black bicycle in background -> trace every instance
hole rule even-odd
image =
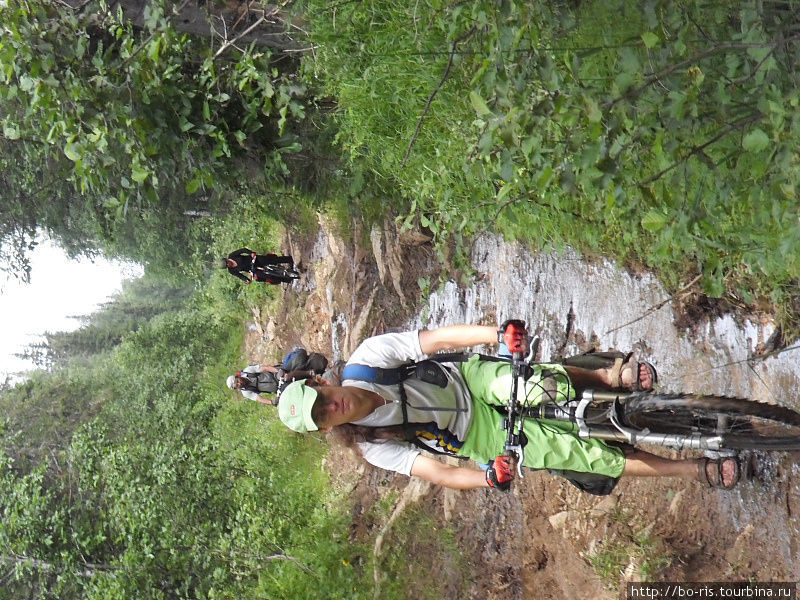
[[[255,266],[255,259],[250,270],[250,274],[253,281],[272,283],[290,283],[299,278],[300,274],[294,268],[290,268],[286,266],[273,264],[261,266]]]

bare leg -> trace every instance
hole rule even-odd
[[[698,478],[699,460],[674,460],[657,456],[641,450],[635,450],[626,457],[626,464],[622,475],[628,477],[655,477],[662,476],[669,477]]]
[[[675,477],[705,480],[700,473],[703,463],[702,459],[674,460],[660,457],[638,449],[627,456],[624,470],[621,476],[630,477]],[[737,477],[735,461],[722,462],[722,478],[724,482],[734,481]]]
[[[579,367],[563,365],[568,374],[574,386],[579,389],[592,388],[612,389],[615,382],[612,381],[611,376],[612,368],[592,370]],[[643,364],[639,369],[640,383],[644,389],[648,389],[652,387],[653,381],[651,373]],[[632,370],[623,370],[622,379],[622,385],[628,387],[634,382]]]

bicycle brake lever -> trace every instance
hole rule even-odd
[[[522,465],[524,461],[524,446],[520,444],[517,444],[512,446],[507,446],[506,451],[514,454],[517,464],[517,473],[520,478],[525,478],[522,469]]]
[[[524,359],[526,364],[530,364],[535,361],[536,356],[540,345],[540,337],[536,335],[529,338],[528,343],[528,347],[529,351],[527,357]]]

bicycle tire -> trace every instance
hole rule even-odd
[[[628,426],[641,429],[646,428],[655,433],[696,433],[721,436],[721,447],[736,450],[800,450],[800,413],[786,407],[739,398],[706,395],[678,394],[639,393],[626,398],[623,409],[623,419]]]

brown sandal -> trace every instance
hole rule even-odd
[[[741,470],[739,462],[736,458],[725,457],[717,459],[701,458],[698,464],[698,480],[703,483],[707,484],[709,487],[730,490],[734,488],[740,480]],[[734,464],[734,470],[732,479],[726,483],[724,479],[723,466],[728,460]]]
[[[631,391],[648,391],[652,390],[658,380],[658,375],[654,366],[650,363],[646,361],[630,364],[633,353],[630,353],[623,358],[616,358],[610,372],[610,377],[612,384],[612,388],[621,389],[628,389]],[[650,387],[644,388],[640,382],[642,365],[650,372],[652,383]],[[636,377],[632,384],[626,385],[622,383],[622,373],[629,370],[635,370]]]

